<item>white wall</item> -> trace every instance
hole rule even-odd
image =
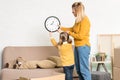
[[[45,30],[44,26],[44,22],[47,17],[53,15],[59,17],[59,18],[61,21],[62,25],[67,26],[72,26],[74,22],[74,17],[71,12],[71,6],[74,1],[82,1],[84,4],[86,9],[86,13],[90,19],[91,23],[91,36],[90,38],[92,50],[91,53],[93,53],[97,51],[97,47],[96,46],[97,40],[96,35],[100,33],[101,34],[107,33],[108,34],[114,33],[115,35],[116,33],[118,34],[120,33],[119,29],[118,29],[120,25],[119,20],[120,18],[119,13],[120,15],[120,11],[119,7],[120,7],[119,3],[120,1],[118,0],[0,0],[0,54],[1,54],[4,47],[9,46],[42,46],[51,45],[50,41],[49,40],[48,32]],[[57,39],[58,34],[56,33],[54,33],[55,38]],[[0,62],[1,65],[1,60]],[[1,55],[0,58],[1,59]]]

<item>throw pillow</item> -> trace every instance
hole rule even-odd
[[[52,61],[56,63],[58,65],[55,67],[62,67],[62,65],[61,60],[59,56],[51,56],[47,58],[47,59]]]
[[[55,68],[56,67],[56,63],[52,62],[54,61],[47,60],[43,60],[38,63],[37,64],[40,68],[44,69]]]
[[[18,68],[19,69],[36,69],[37,67],[37,65],[36,64],[40,61],[26,61],[22,63]]]

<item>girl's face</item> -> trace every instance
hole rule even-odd
[[[72,12],[75,17],[77,17],[77,13],[75,9],[76,8],[72,8]]]

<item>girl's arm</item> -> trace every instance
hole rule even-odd
[[[52,37],[52,33],[50,32],[49,34],[51,42],[53,45],[54,46],[58,48],[58,45],[54,38]]]
[[[51,38],[51,42],[54,46],[58,48],[57,42],[56,42],[54,38]]]

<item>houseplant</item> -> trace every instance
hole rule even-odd
[[[95,54],[96,60],[97,61],[105,61],[106,57],[107,57],[106,53],[102,52],[99,52]]]

